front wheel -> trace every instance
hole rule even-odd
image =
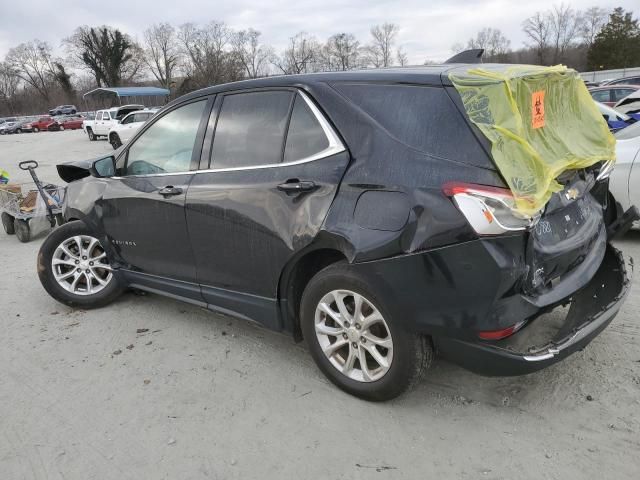
[[[65,129],[65,127],[61,125],[59,128],[60,131],[64,131]]]
[[[110,137],[110,142],[114,150],[118,149],[121,145],[122,147],[122,143],[118,135],[118,134],[113,133]]]
[[[66,224],[51,232],[40,248],[37,265],[39,278],[46,291],[55,299],[71,307],[94,308],[103,306],[111,302],[121,294],[122,288],[118,279],[111,266],[99,239],[87,227],[83,222],[75,221]]]
[[[87,133],[90,141],[94,141],[96,140],[96,136],[95,135],[91,129],[87,129]]]
[[[335,264],[324,269],[312,278],[305,290],[302,299],[300,319],[302,332],[311,354],[321,371],[336,385],[350,394],[369,400],[378,401],[388,400],[397,397],[415,383],[430,364],[433,356],[433,349],[427,338],[407,332],[391,314],[382,297],[369,284],[366,278],[356,273],[347,264]]]
[[[38,127],[34,127],[33,131],[34,133],[38,133],[39,132],[39,128]]]

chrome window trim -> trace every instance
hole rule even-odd
[[[280,167],[284,167],[302,164],[326,158],[345,151],[347,151],[332,127],[322,113],[304,91],[297,89],[297,93],[302,97],[311,110],[324,132],[329,142],[329,146],[325,149],[315,154],[296,161],[285,162],[252,166],[204,169],[165,173],[151,174],[129,175],[122,177],[110,177],[114,179],[166,176],[184,175],[202,173],[226,172],[252,170]],[[233,92],[235,94],[241,92]]]

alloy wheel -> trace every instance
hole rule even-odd
[[[52,260],[52,269],[54,277],[59,286],[72,294],[85,296],[96,294],[102,290],[109,284],[113,277],[112,269],[109,264],[104,251],[98,239],[87,235],[78,235],[65,240],[55,249]]]
[[[344,375],[354,380],[362,382],[372,382],[380,379],[389,371],[393,358],[393,343],[390,330],[379,310],[364,296],[349,290],[333,290],[325,295],[317,305],[315,313],[315,331],[320,347],[331,364]]]

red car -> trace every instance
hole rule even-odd
[[[593,99],[608,106],[613,107],[618,102],[640,88],[640,85],[605,85],[607,86],[593,87],[589,88],[589,91]]]
[[[60,126],[60,130],[73,130],[82,128],[82,124],[85,119],[82,115],[70,115],[65,117],[57,120]]]
[[[55,120],[50,116],[43,116],[34,121],[25,124],[22,128],[23,131],[31,131],[35,132],[44,131],[48,130],[49,126],[55,123]]]

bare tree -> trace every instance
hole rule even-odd
[[[322,61],[324,69],[332,71],[345,71],[359,67],[360,53],[360,43],[353,34],[345,33],[339,33],[330,36],[322,49]]]
[[[399,47],[396,51],[396,57],[398,64],[402,67],[408,65],[408,57],[406,53],[402,48],[403,47]]]
[[[484,49],[484,57],[491,61],[505,61],[506,57],[510,50],[510,42],[502,33],[499,29],[489,28],[483,28],[472,38],[468,40],[467,47],[469,49]]]
[[[582,40],[589,49],[593,44],[597,35],[601,30],[603,26],[607,23],[608,15],[607,11],[605,9],[598,7],[591,7],[582,13],[579,31]]]
[[[579,39],[581,23],[581,15],[574,11],[569,5],[561,4],[553,7],[553,9],[547,12],[548,22],[551,26],[550,30],[553,44],[553,54],[552,61],[554,64],[564,60],[565,54],[568,48]]]
[[[192,88],[201,88],[206,86],[238,80],[243,78],[243,69],[232,49],[231,40],[234,33],[222,22],[213,21],[202,27],[199,27],[191,22],[180,26],[177,36],[182,48],[184,57],[183,69]]]
[[[534,15],[528,18],[523,22],[522,27],[524,32],[531,42],[530,46],[535,50],[539,64],[545,64],[549,47],[551,32],[551,25],[547,14],[540,12],[536,12]]]
[[[399,29],[398,25],[391,23],[383,23],[385,24],[373,26],[370,31],[372,38],[370,44],[366,47],[368,62],[375,67],[387,67],[393,65],[393,48]]]
[[[170,88],[180,59],[180,53],[175,30],[173,26],[168,23],[161,23],[153,25],[144,32],[144,43],[145,49],[144,62],[161,86],[168,89]]]
[[[12,66],[5,62],[0,62],[0,105],[4,103],[6,106],[6,110],[10,113],[14,113],[14,102],[20,79],[17,72],[13,68]]]
[[[272,47],[260,43],[261,32],[251,29],[236,32],[232,37],[233,51],[241,64],[247,78],[257,78],[268,74],[269,63],[273,58],[274,53]]]
[[[48,100],[53,79],[52,71],[53,73],[51,46],[47,43],[36,39],[30,42],[21,44],[16,47],[9,50],[6,58],[6,62],[11,69],[23,81],[34,89],[43,99]]]
[[[133,80],[139,73],[141,69],[144,55],[140,47],[126,34],[109,26],[93,27],[82,26],[77,28],[73,35],[64,41],[71,56],[75,61],[76,65],[92,73],[98,86],[118,86],[125,82]]]
[[[301,32],[290,38],[289,45],[280,57],[274,57],[274,65],[281,70],[283,74],[298,74],[316,71],[319,65],[320,47],[315,37],[309,35],[305,32]]]

